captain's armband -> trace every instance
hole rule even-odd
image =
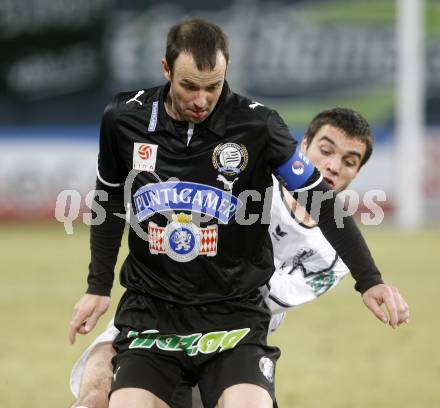
[[[280,183],[290,191],[293,192],[306,185],[308,181],[315,171],[315,168],[305,156],[297,149],[291,157],[282,165],[276,169],[274,173]]]

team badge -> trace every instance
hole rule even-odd
[[[148,224],[149,244],[150,253],[154,254],[165,253],[172,259],[178,262],[188,262],[194,259],[199,255],[215,256],[217,252],[217,225],[211,225],[201,229],[191,222],[193,216],[182,213],[177,215],[173,214],[173,221],[165,227],[161,227],[152,222]]]
[[[134,143],[133,152],[133,169],[142,171],[153,172],[155,169],[156,164],[157,154],[158,145],[142,143]]]
[[[239,145],[235,143],[225,143],[217,146],[214,150],[212,157],[212,162],[214,167],[218,170],[220,174],[228,176],[232,176],[237,175],[246,168],[248,161],[248,154],[247,150],[243,144]]]
[[[273,382],[274,370],[274,364],[272,360],[265,356],[264,356],[260,359],[259,364],[259,366],[260,370],[264,376],[268,381],[272,383]]]

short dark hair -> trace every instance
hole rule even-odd
[[[186,20],[175,25],[168,32],[165,58],[172,73],[173,71],[174,62],[182,51],[192,55],[196,65],[199,70],[213,70],[216,64],[218,50],[221,51],[225,58],[227,63],[229,62],[228,40],[226,35],[219,26],[206,20],[193,18],[195,19]]]
[[[328,124],[344,131],[347,136],[356,139],[366,144],[366,149],[365,154],[361,161],[360,166],[361,167],[368,161],[372,153],[374,140],[374,137],[369,124],[365,118],[358,112],[350,108],[337,107],[332,109],[326,110],[321,112],[312,119],[304,136],[308,143],[311,143],[316,134],[321,127]]]

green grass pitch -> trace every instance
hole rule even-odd
[[[343,407],[432,408],[440,406],[440,352],[439,298],[440,272],[437,259],[440,249],[440,231],[432,229],[407,234],[388,228],[373,227],[364,230],[371,249],[387,281],[399,287],[411,307],[410,324],[394,331],[375,319],[363,305],[360,297],[353,289],[353,281],[349,276],[333,291],[317,301],[291,312],[279,330],[269,340],[283,350],[277,369],[277,394],[280,407]],[[121,292],[117,281],[113,292],[112,309],[102,320],[93,334],[79,338],[75,346],[70,346],[67,338],[68,326],[73,306],[84,291],[88,260],[88,229],[76,225],[74,235],[65,235],[62,224],[1,224],[0,229],[0,268],[1,274],[0,297],[0,314],[2,325],[0,356],[0,408],[27,408],[68,407],[73,400],[68,389],[69,372],[74,362],[85,347],[103,328],[115,307]]]

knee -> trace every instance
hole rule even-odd
[[[103,390],[91,390],[91,391],[79,399],[72,408],[108,408],[109,403],[108,392]]]
[[[218,400],[217,405],[219,408],[230,407],[241,407],[266,408],[273,407],[273,402],[271,396],[267,390],[257,385],[245,383],[246,384],[236,384],[225,389]]]

